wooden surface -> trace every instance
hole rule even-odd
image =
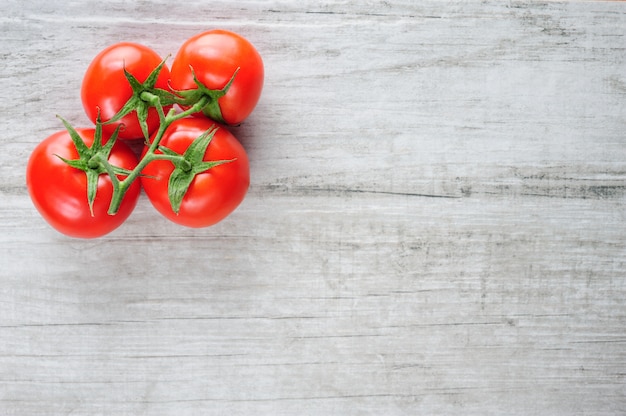
[[[626,4],[618,2],[434,1],[219,1],[215,2],[4,0],[0,5],[0,415],[613,415],[626,414]],[[88,125],[79,98],[80,80],[91,58],[107,45],[124,40],[144,43],[164,55],[173,54],[187,37],[213,27],[232,29],[251,39],[266,60],[266,84],[260,104],[246,123],[234,131],[250,153],[252,184],[244,203],[226,221],[205,230],[184,229],[161,218],[144,196],[128,222],[105,238],[89,241],[69,239],[52,230],[35,211],[25,189],[25,161],[37,142],[61,127],[57,113],[79,126]]]

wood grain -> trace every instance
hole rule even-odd
[[[626,134],[626,7],[619,2],[314,1],[169,2],[7,1],[0,4],[0,151],[0,413],[7,415],[374,415],[434,414],[517,415],[614,415],[626,413]],[[233,130],[251,156],[252,184],[245,202],[224,222],[203,230],[185,229],[163,220],[143,197],[127,223],[105,238],[86,241],[66,238],[51,230],[32,207],[24,182],[25,160],[38,141],[62,127],[55,113],[78,125],[87,125],[78,94],[82,75],[93,55],[109,44],[124,40],[143,42],[163,55],[174,54],[186,37],[214,26],[238,31],[255,43],[266,63],[266,84],[260,104],[248,121]]]

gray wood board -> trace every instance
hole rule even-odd
[[[5,1],[0,5],[0,132],[0,413],[7,415],[397,415],[406,414],[609,415],[626,413],[625,197],[626,161],[626,6],[620,2],[304,1],[173,2]],[[62,127],[56,113],[79,126],[89,125],[80,102],[80,80],[91,59],[104,47],[122,40],[144,43],[164,55],[173,54],[188,36],[217,26],[239,32],[255,43],[266,63],[266,81],[262,98],[252,117],[233,131],[250,153],[252,182],[246,200],[230,217],[213,227],[197,230],[183,228],[163,220],[144,196],[124,226],[100,240],[68,239],[50,228],[33,208],[24,183],[25,162],[36,143]]]

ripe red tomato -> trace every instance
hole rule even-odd
[[[224,127],[219,127],[209,144],[202,161],[233,160],[213,167],[195,176],[182,200],[178,215],[173,211],[168,196],[168,182],[175,165],[169,161],[157,160],[150,162],[142,172],[141,181],[146,194],[153,205],[163,216],[178,224],[194,228],[210,226],[224,219],[242,202],[249,186],[249,161],[244,148],[234,136]],[[216,124],[207,118],[184,118],[172,123],[166,130],[159,144],[180,154],[184,153],[193,141]]]
[[[136,205],[140,192],[140,183],[134,182],[124,196],[120,209],[116,215],[107,214],[113,190],[110,178],[106,173],[99,176],[96,196],[93,206],[93,217],[91,214],[87,196],[87,178],[85,172],[70,166],[57,156],[70,160],[78,159],[78,152],[68,132],[64,130],[53,134],[39,144],[32,153],[27,165],[26,180],[29,193],[34,205],[43,217],[53,228],[68,236],[82,238],[93,238],[102,236],[114,230],[126,220]],[[131,170],[137,165],[137,157],[129,147],[118,140],[113,147],[108,160],[112,165]],[[95,129],[76,129],[88,147],[92,145]]]
[[[198,80],[208,88],[212,90],[219,90],[225,87],[235,72],[239,68],[237,74],[226,95],[218,99],[224,124],[238,125],[247,118],[255,107],[260,97],[264,80],[264,68],[261,56],[252,44],[248,40],[237,34],[226,30],[211,30],[191,37],[184,43],[178,52],[172,64],[171,71],[171,87],[175,90],[189,90],[197,88],[190,66],[192,67]],[[210,116],[209,112],[204,111],[206,116]]]
[[[127,42],[123,42],[109,46],[98,54],[91,62],[84,76],[81,89],[81,99],[87,116],[95,123],[99,107],[101,120],[105,122],[111,119],[133,95],[133,91],[124,73],[124,69],[134,76],[139,82],[143,83],[154,69],[162,62],[162,58],[153,50],[143,45]],[[117,125],[124,124],[123,128],[119,134],[119,138],[130,139],[144,138],[136,113],[133,111],[125,116],[118,122],[103,126],[104,134],[111,135]],[[170,75],[168,67],[164,64],[154,86],[160,89],[169,90],[168,83]],[[151,134],[158,127],[159,123],[158,113],[155,108],[149,108],[147,120],[148,129]]]

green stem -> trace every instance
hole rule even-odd
[[[173,121],[184,118],[192,114],[200,112],[211,100],[211,98],[207,96],[203,96],[199,101],[192,106],[186,110],[180,113],[174,115],[174,120]]]
[[[145,91],[140,94],[140,96],[141,100],[148,103],[153,106],[157,107],[160,102],[159,97],[149,92]]]
[[[109,163],[107,159],[100,154],[96,154],[89,162],[91,164],[96,163],[103,167],[111,179],[112,184],[113,188],[113,199],[120,191],[120,181],[114,171],[113,166]]]
[[[166,115],[164,111],[159,98],[151,93],[144,92],[141,97],[147,101],[153,101],[158,113],[160,120],[159,128],[146,152],[137,165],[126,178],[120,181],[108,161],[99,161],[106,170],[108,174],[111,178],[114,190],[108,212],[111,215],[115,215],[119,210],[124,196],[132,184],[141,174],[141,173],[148,164],[156,160],[168,160],[174,163],[178,163],[182,162],[184,170],[186,161],[183,156],[161,154],[156,152],[167,128],[174,122],[195,113],[199,112],[209,101],[210,97],[203,97],[196,103],[188,109],[178,114],[173,110]],[[191,170],[191,164],[188,169]]]

